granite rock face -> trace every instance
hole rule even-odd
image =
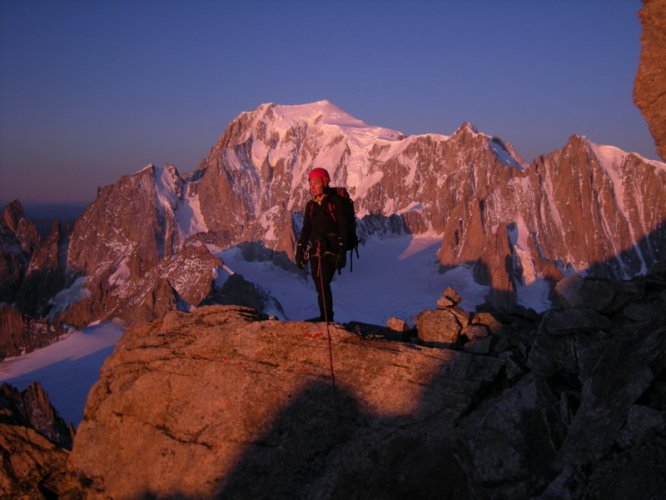
[[[646,120],[656,144],[658,153],[662,159],[666,160],[666,0],[644,0],[644,5],[639,14],[642,26],[641,43],[642,47],[639,66],[634,85],[634,101]]]
[[[469,492],[464,477],[448,485],[446,475],[430,477],[423,485],[399,478],[400,474],[427,479],[436,450],[425,443],[424,436],[446,448],[439,453],[450,466],[448,480],[462,473],[453,456],[452,441],[446,431],[474,406],[476,399],[501,376],[505,361],[448,350],[422,348],[376,340],[365,340],[338,326],[330,326],[334,364],[335,386],[331,377],[326,325],[263,320],[250,310],[231,306],[209,306],[189,314],[172,311],[161,321],[129,329],[104,366],[100,382],[92,389],[70,460],[72,469],[110,496],[171,495],[327,496],[340,495],[364,488],[367,494],[386,494],[396,487],[405,492],[425,493],[435,482],[442,491]],[[393,480],[386,481],[388,471],[396,472]],[[396,462],[396,457],[404,452],[406,459]],[[364,486],[357,483],[359,477],[365,477]]]

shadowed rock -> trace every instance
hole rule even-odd
[[[2,458],[2,466],[0,470],[0,495],[4,498],[49,498],[68,492],[76,493],[76,485],[71,481],[72,477],[67,472],[66,465],[73,438],[73,428],[65,424],[51,405],[40,384],[33,384],[22,392],[4,383],[0,388],[0,454]]]

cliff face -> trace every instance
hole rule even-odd
[[[644,7],[640,10],[639,15],[643,27],[641,38],[642,47],[639,66],[634,85],[634,101],[648,123],[651,132],[657,146],[657,150],[662,159],[666,160],[666,0],[644,0]]]
[[[3,208],[0,224],[0,302],[13,302],[27,270],[30,258],[40,239],[36,227],[26,218],[21,203],[14,201]]]
[[[68,251],[67,265],[70,272],[93,276],[97,274],[124,273],[130,279],[139,278],[148,270],[155,266],[160,257],[167,253],[165,227],[159,218],[155,182],[155,168],[148,167],[135,175],[123,177],[115,184],[101,189],[96,199],[76,221]]]

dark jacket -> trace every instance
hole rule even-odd
[[[299,240],[299,245],[305,246],[309,240],[315,249],[318,243],[322,245],[322,250],[338,254],[343,254],[347,243],[346,239],[348,232],[348,221],[346,217],[343,202],[338,195],[327,190],[325,195],[320,204],[311,199],[307,204],[304,215],[303,226]]]

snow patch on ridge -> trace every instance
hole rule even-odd
[[[370,172],[367,159],[370,155],[370,150],[376,146],[400,144],[406,136],[398,131],[382,127],[369,125],[351,115],[327,100],[323,100],[312,103],[299,105],[286,105],[262,104],[254,115],[254,121],[246,134],[255,133],[259,128],[268,126],[273,133],[278,132],[279,141],[275,144],[270,137],[252,141],[251,166],[257,171],[267,157],[270,166],[275,166],[279,159],[292,158],[294,167],[291,183],[292,192],[301,188],[308,169],[314,166],[323,166],[328,169],[334,184],[345,185],[356,198],[365,196],[374,183],[379,182],[382,176]],[[303,147],[303,141],[316,141],[316,157],[310,157],[310,148]],[[238,169],[241,162],[237,161],[229,165]],[[289,132],[291,141],[284,140]],[[249,135],[241,140],[245,141],[249,139]],[[264,125],[259,124],[263,119]],[[293,156],[298,152],[300,156]]]
[[[186,185],[187,188],[183,197],[179,204],[175,213],[175,219],[179,233],[184,240],[191,235],[201,232],[208,232],[208,228],[206,224],[201,210],[199,197],[190,190],[188,185]]]
[[[589,145],[596,156],[599,160],[599,164],[605,171],[612,183],[614,196],[619,208],[623,214],[627,214],[624,203],[625,196],[623,179],[621,177],[620,168],[626,159],[627,153],[614,146],[599,145],[586,140],[587,144]]]
[[[402,209],[397,212],[398,215],[410,212],[421,212],[424,210],[424,206],[419,202],[412,202],[406,207]]]
[[[525,170],[526,166],[520,163],[507,148],[505,144],[500,139],[496,138],[492,138],[489,142],[489,146],[497,158],[504,166],[509,167],[516,168],[520,170]]]
[[[441,237],[418,235],[368,239],[359,249],[360,257],[357,264],[355,255],[353,274],[345,270],[340,275],[336,274],[331,285],[334,299],[335,320],[343,322],[355,320],[376,324],[384,324],[390,316],[400,317],[413,324],[416,314],[425,309],[432,309],[446,286],[453,286],[463,297],[462,307],[472,310],[484,301],[490,288],[475,283],[470,269],[456,268],[440,274],[437,251],[441,245]],[[248,280],[260,286],[280,302],[288,318],[292,320],[301,320],[318,314],[316,294],[312,280],[308,275],[299,276],[267,262],[246,261],[237,246],[215,254]]]
[[[550,299],[551,287],[548,281],[542,278],[540,278],[528,285],[518,284],[516,286],[516,303],[524,307],[530,308],[539,313],[540,313],[552,308],[552,303]]]
[[[86,287],[88,278],[82,276],[78,278],[67,288],[59,292],[56,296],[49,300],[49,304],[53,306],[49,313],[47,319],[52,322],[61,312],[63,312],[72,305],[83,300],[91,297],[91,293]]]
[[[522,217],[519,217],[517,221],[508,227],[509,238],[515,255],[519,262],[522,272],[522,279],[525,285],[532,285],[539,277],[536,269],[534,263],[527,238],[529,231]]]
[[[165,221],[165,230],[169,231],[172,223],[177,235],[177,247],[180,248],[188,237],[199,232],[208,232],[197,195],[193,195],[188,184],[182,180],[175,166],[167,165],[163,167],[155,167],[155,189],[158,201],[158,206]]]
[[[279,214],[280,208],[281,207],[275,206],[263,213],[259,219],[259,223],[261,226],[265,235],[264,238],[266,241],[273,242],[277,241],[278,238],[276,225],[273,219]]]
[[[622,176],[622,167],[630,154],[616,147],[607,145],[598,145],[586,139],[587,143],[598,159],[600,165],[609,177],[613,187],[613,195],[619,209],[628,223],[627,226],[634,246],[635,252],[641,263],[640,275],[647,273],[647,265],[641,250],[638,244],[633,225],[629,223],[630,219],[625,206],[625,180]],[[627,269],[625,264],[620,256],[621,253],[615,244],[615,240],[607,222],[604,217],[602,221],[604,228],[608,236],[608,240],[613,246],[615,258],[626,277],[630,277],[632,273]],[[665,168],[666,164],[662,164]]]
[[[128,257],[124,257],[120,262],[113,274],[109,277],[108,282],[113,288],[119,287],[125,284],[130,275],[130,271],[128,265],[127,266]]]
[[[327,100],[321,100],[312,103],[297,105],[276,105],[272,108],[276,117],[274,123],[276,127],[285,129],[290,127],[295,121],[305,120],[313,125],[317,123],[337,126],[348,134],[360,138],[370,138],[390,141],[399,140],[405,136],[401,132],[386,128],[369,125],[351,115]]]

